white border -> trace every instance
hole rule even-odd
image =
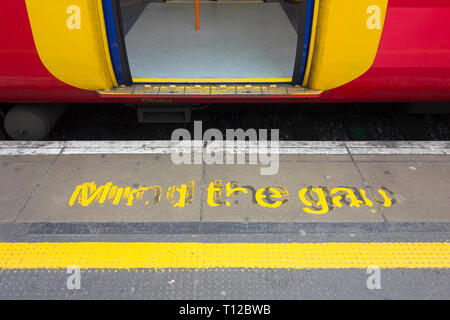
[[[153,141],[52,141],[45,142],[25,141],[0,141],[0,155],[16,156],[21,155],[84,155],[107,154],[168,154],[191,150],[205,152],[253,153],[258,153],[258,142],[246,143],[242,142],[235,147],[229,147],[225,141],[216,141],[205,145],[204,141],[193,141],[175,142],[168,140]],[[271,148],[270,141],[268,145],[270,152],[287,155],[299,155],[303,154],[316,155],[415,155],[450,155],[450,141],[346,141],[280,141]]]

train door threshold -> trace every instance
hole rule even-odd
[[[142,85],[125,86],[104,90],[97,90],[99,96],[109,98],[113,97],[124,98],[129,97],[133,98],[154,96],[159,97],[189,96],[208,97],[262,97],[266,98],[273,97],[291,97],[296,98],[300,97],[309,98],[316,98],[320,97],[323,91],[285,84],[260,85],[256,84],[228,85],[223,84],[217,85],[195,85],[173,84],[150,84]]]

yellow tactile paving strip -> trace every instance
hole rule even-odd
[[[0,269],[53,269],[66,268],[73,265],[83,269],[123,269],[144,268],[155,269],[178,268],[197,269],[220,268],[276,268],[299,269],[321,269],[366,268],[373,265],[382,268],[450,268],[450,243],[429,242],[389,243],[179,243],[140,243],[84,242],[71,243],[0,243]]]

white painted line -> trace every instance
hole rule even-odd
[[[220,152],[238,154],[246,153],[251,154],[265,150],[284,155],[343,155],[347,154],[362,155],[450,155],[450,141],[389,141],[383,142],[363,141],[281,141],[274,144],[271,151],[271,142],[237,142],[235,146],[226,141],[219,141],[209,142],[203,150],[204,141],[182,141],[178,142],[165,140],[163,141],[68,141],[64,142],[52,141],[47,142],[19,141],[0,141],[0,155],[11,155],[15,156],[26,155],[67,155],[124,154],[168,154],[178,152]]]
[[[56,149],[48,148],[20,148],[22,147],[16,148],[6,148],[0,147],[0,155],[9,156],[31,155],[57,155],[61,152],[61,148]]]
[[[60,141],[0,141],[0,148],[4,148],[2,147],[9,148],[7,147],[13,148],[17,148],[21,147],[26,148],[60,148],[64,147],[67,143],[68,142]]]
[[[368,147],[370,146],[378,148],[450,148],[450,141],[345,141],[344,144],[348,147]]]
[[[355,155],[428,155],[442,155],[446,154],[444,150],[428,148],[378,148],[371,147],[367,148],[349,148],[349,153]]]

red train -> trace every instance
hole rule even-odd
[[[268,102],[376,102],[399,101],[450,101],[450,1],[446,0],[236,0],[199,1],[200,30],[196,30],[195,1],[121,0],[3,0],[0,13],[0,102],[20,104],[22,111],[11,115],[5,125],[11,136],[28,138],[24,113],[41,108],[40,114],[49,124],[59,116],[55,112],[42,109],[42,104],[93,102],[131,103]]]

